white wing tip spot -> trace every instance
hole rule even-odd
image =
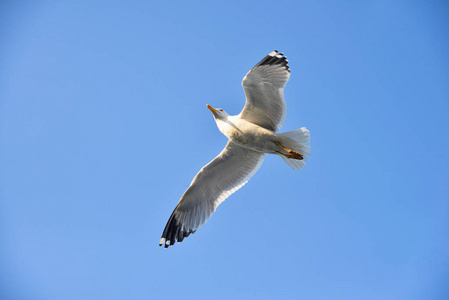
[[[165,242],[165,238],[161,238],[160,243],[159,241],[159,246],[163,245]]]
[[[275,50],[271,52],[267,55],[274,57],[272,56],[276,56],[276,55],[278,52],[278,50]]]

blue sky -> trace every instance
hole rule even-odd
[[[3,1],[0,7],[0,293],[1,299],[444,299],[449,297],[449,154],[449,6],[443,1],[169,1]],[[311,131],[312,151],[307,167],[295,173],[279,157],[269,156],[249,183],[223,203],[205,226],[182,243],[166,250],[157,246],[169,215],[199,169],[219,153],[227,140],[218,130],[206,104],[226,109],[231,114],[239,113],[245,102],[240,80],[254,64],[275,48],[287,54],[292,72],[285,91],[288,111],[282,132],[305,126]]]

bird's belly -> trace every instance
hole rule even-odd
[[[262,133],[258,132],[256,133],[251,131],[247,132],[242,132],[236,131],[229,137],[231,141],[243,147],[253,150],[266,153],[275,153],[277,149],[275,143],[275,134],[270,132]]]

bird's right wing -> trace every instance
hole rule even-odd
[[[230,141],[218,156],[200,170],[193,180],[191,184],[182,197],[170,217],[163,232],[159,246],[164,245],[166,249],[177,241],[181,242],[184,238],[193,233],[210,218],[217,208],[226,198],[239,189],[249,180],[262,164],[265,154],[244,148]]]

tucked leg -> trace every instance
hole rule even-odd
[[[287,148],[280,143],[281,142],[275,141],[275,144],[285,150],[288,154],[285,154],[279,151],[276,152],[278,153],[285,156],[285,157],[294,159],[303,160],[303,155],[293,150]]]

